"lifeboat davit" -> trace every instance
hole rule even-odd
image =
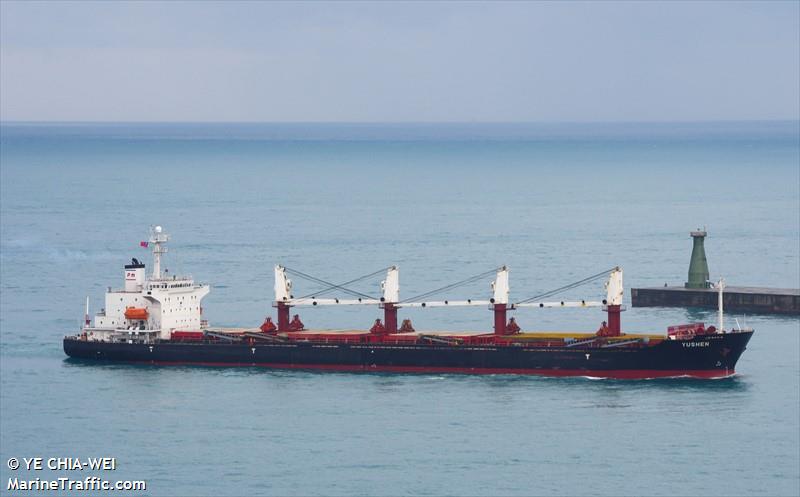
[[[148,320],[148,312],[146,308],[127,307],[124,314],[126,319],[133,320]]]

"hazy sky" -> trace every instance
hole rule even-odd
[[[181,121],[552,121],[800,119],[800,1],[756,2],[712,2],[412,3],[104,2],[21,2],[2,0],[0,7],[0,119],[5,120]]]

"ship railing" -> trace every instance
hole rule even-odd
[[[579,340],[575,340],[565,344],[565,346],[569,348],[573,347],[577,347],[583,345],[588,345],[596,341],[600,338],[596,336],[590,338]]]
[[[107,293],[141,293],[141,291],[139,290],[129,291],[124,288],[116,288],[108,287],[107,289]]]
[[[238,334],[228,333],[219,331],[204,330],[204,336],[216,339],[228,341],[233,342],[240,342],[243,338]]]
[[[186,281],[193,280],[192,274],[185,274],[183,275],[177,275],[163,276],[160,278],[152,278],[148,279],[148,282],[161,282],[182,281]]]
[[[118,330],[118,328],[114,327],[115,328],[107,327],[85,327],[87,328],[83,328],[83,330],[91,332],[114,332]]]
[[[162,331],[159,329],[141,329],[131,327],[133,328],[116,328],[112,331],[124,334],[151,334],[156,333]]]
[[[459,338],[443,336],[423,334],[418,336],[421,339],[432,343],[436,343],[452,345],[458,345],[462,344],[464,340]]]
[[[638,338],[636,339],[617,341],[608,343],[601,346],[601,348],[605,348],[622,347],[638,343],[643,340]]]

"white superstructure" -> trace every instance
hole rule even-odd
[[[109,288],[105,296],[105,307],[95,315],[93,325],[87,321],[83,333],[87,340],[138,342],[149,342],[159,339],[169,339],[173,331],[200,331],[208,325],[202,318],[201,300],[211,291],[209,285],[195,283],[191,276],[170,275],[167,269],[162,269],[162,257],[167,251],[166,242],[170,239],[160,226],[152,227],[149,242],[143,242],[141,246],[152,246],[153,258],[153,271],[148,278],[143,263],[134,258],[130,264],[125,265],[124,285],[122,289]]]

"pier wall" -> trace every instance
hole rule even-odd
[[[769,314],[779,314],[800,315],[800,289],[781,289],[750,287],[727,287],[723,294],[723,302],[725,310]],[[716,309],[718,305],[718,292],[713,289],[695,289],[679,287],[656,287],[652,288],[631,288],[632,307],[696,307]]]

